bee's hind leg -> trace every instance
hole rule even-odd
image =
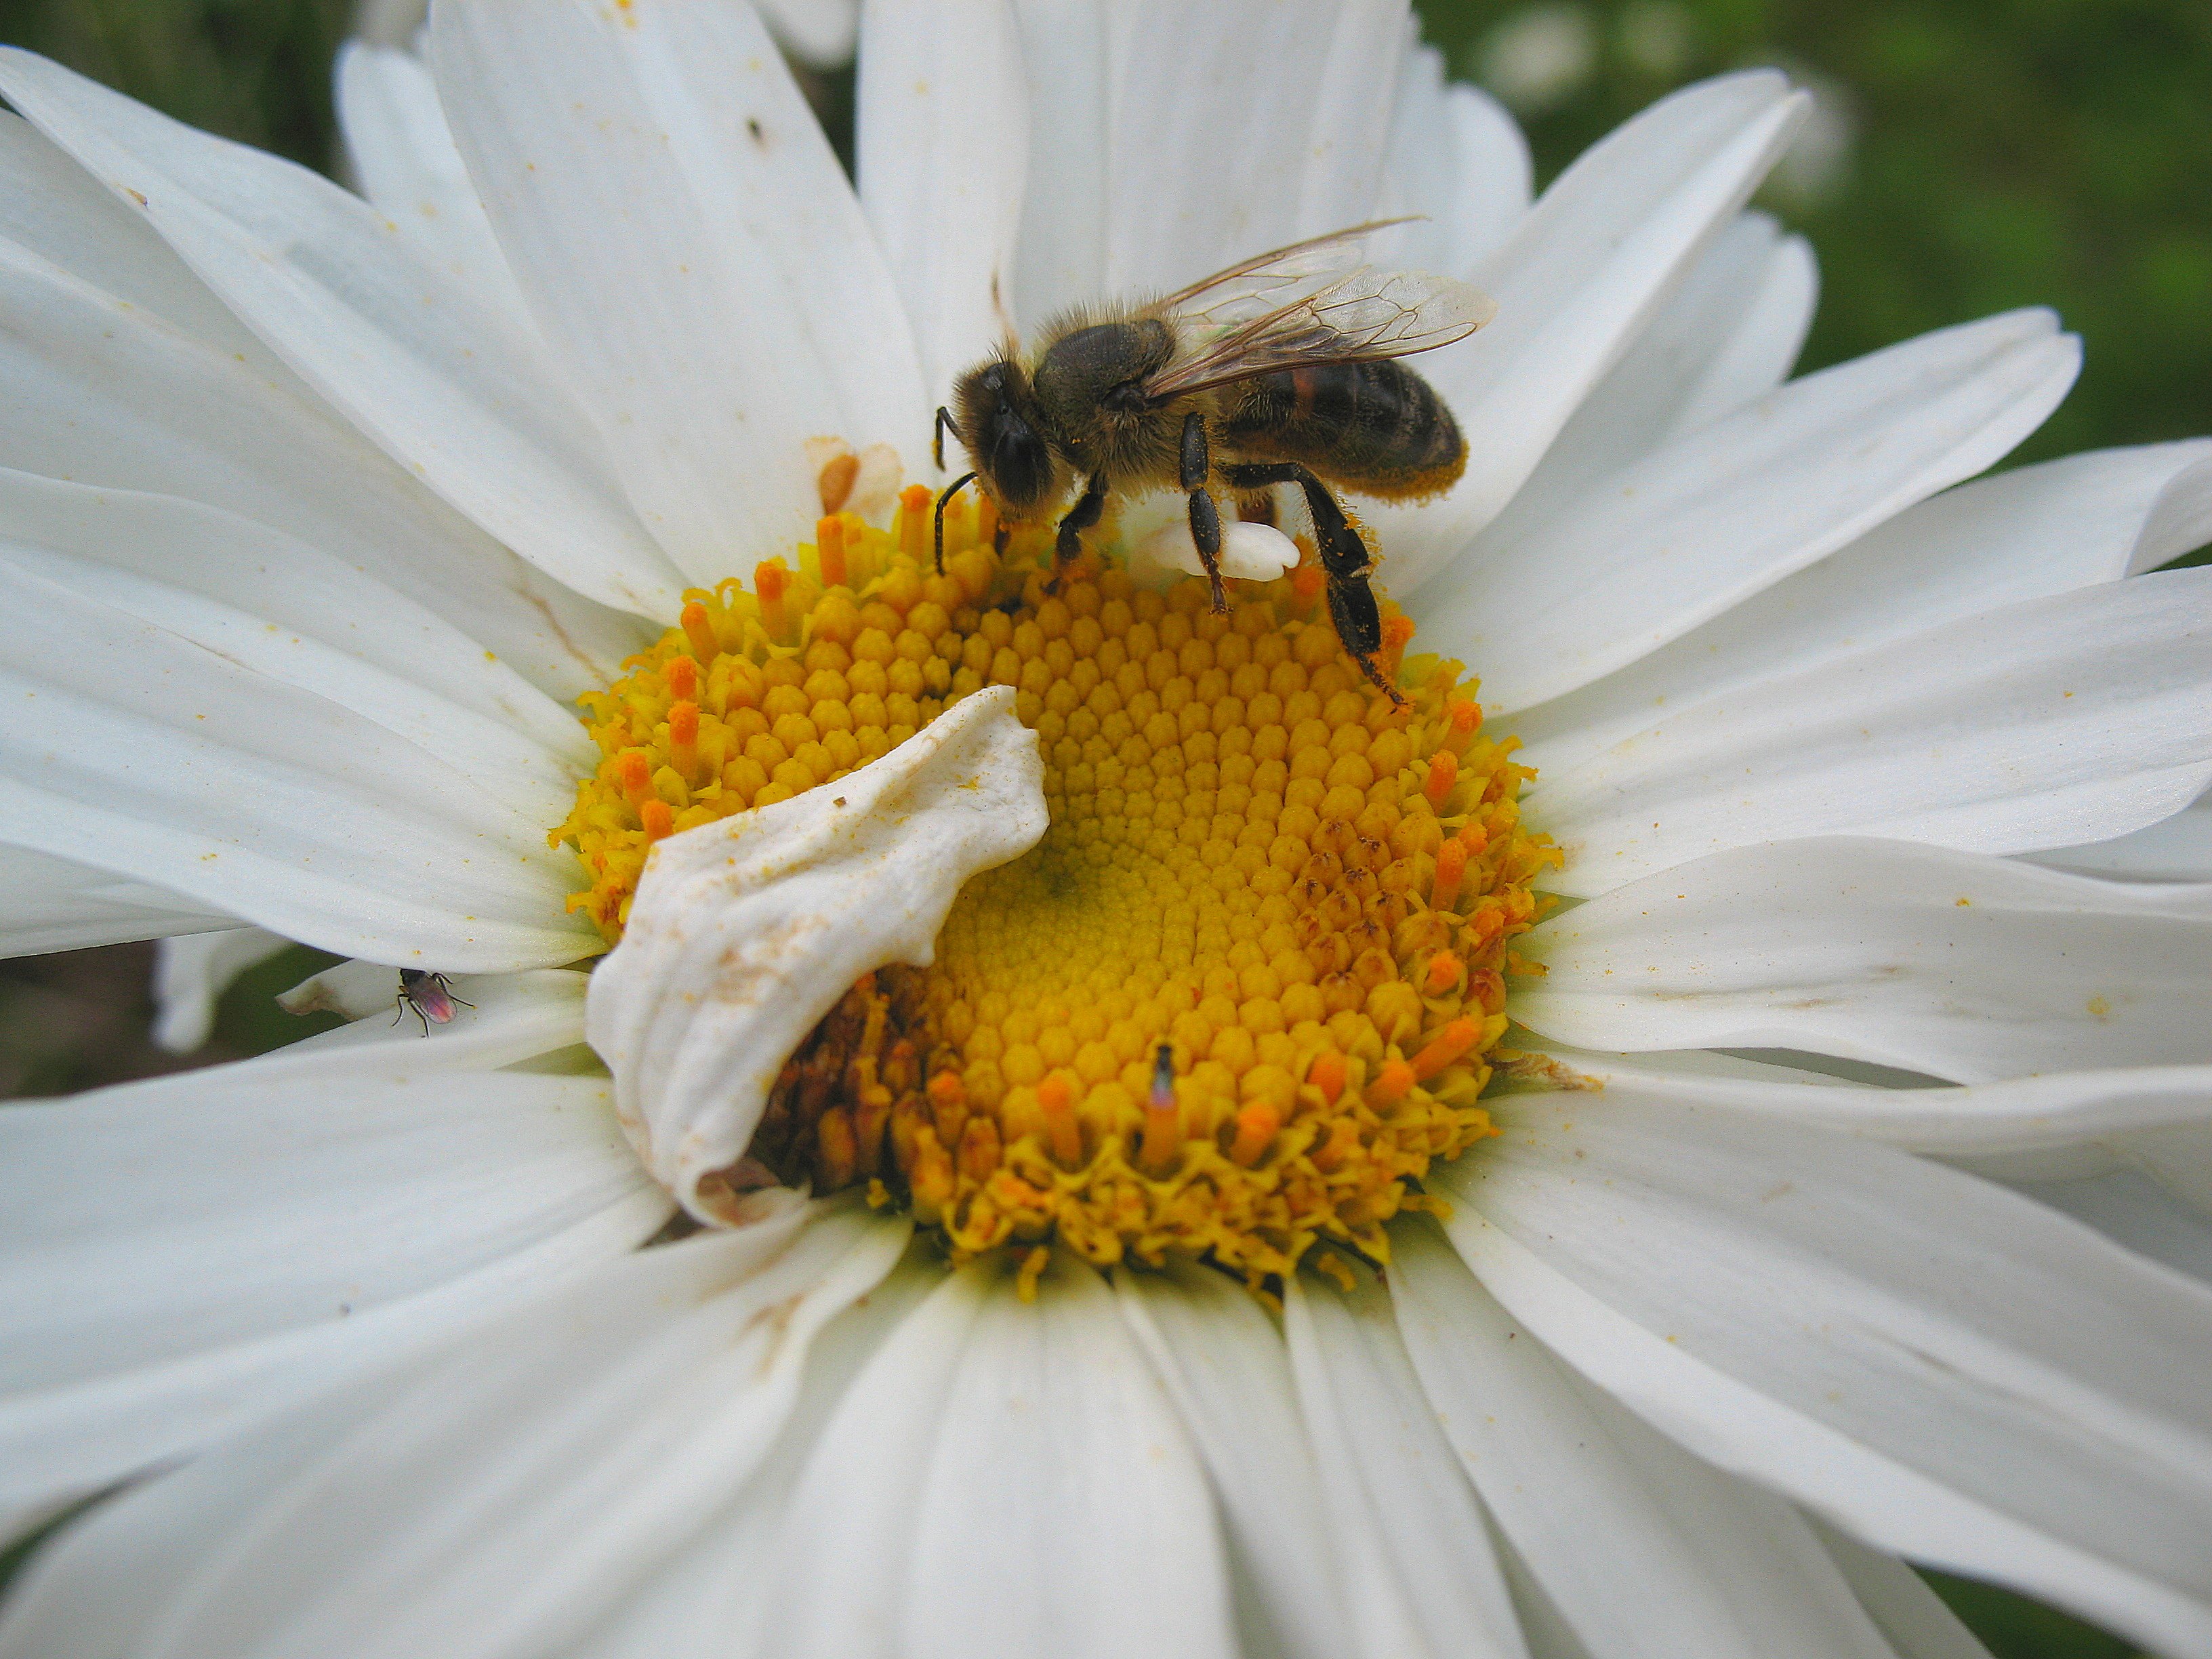
[[[1055,574],[1047,586],[1048,592],[1057,592],[1060,572],[1081,555],[1083,533],[1097,524],[1103,514],[1109,486],[1103,471],[1091,475],[1084,492],[1057,526]]]
[[[1180,483],[1188,495],[1189,530],[1210,582],[1212,609],[1216,615],[1225,614],[1228,609],[1219,562],[1222,543],[1218,510],[1206,486],[1211,468],[1210,452],[1204,416],[1194,410],[1185,416],[1180,449]]]

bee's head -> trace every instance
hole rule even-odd
[[[954,429],[968,453],[980,480],[1006,518],[1031,518],[1060,494],[1059,465],[1046,436],[1028,377],[1019,364],[1002,355],[963,374],[956,384]]]

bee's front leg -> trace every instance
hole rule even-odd
[[[1063,569],[1081,554],[1083,533],[1097,524],[1102,515],[1109,487],[1105,474],[1102,471],[1091,475],[1081,496],[1057,526],[1056,567]]]
[[[1222,542],[1218,507],[1206,487],[1211,469],[1210,449],[1203,413],[1194,410],[1185,416],[1180,450],[1180,483],[1188,495],[1189,529],[1211,585],[1212,610],[1218,616],[1228,610],[1219,563]]]

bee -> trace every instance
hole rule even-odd
[[[951,407],[938,410],[933,442],[939,469],[948,428],[967,451],[973,470],[949,485],[936,502],[939,566],[945,504],[967,483],[978,481],[1006,520],[1032,519],[1082,487],[1057,526],[1056,561],[1065,568],[1115,492],[1175,488],[1187,495],[1189,530],[1211,584],[1212,610],[1225,612],[1218,488],[1244,497],[1285,483],[1299,487],[1309,510],[1334,627],[1343,647],[1376,684],[1402,702],[1376,663],[1382,635],[1369,550],[1331,489],[1387,499],[1416,499],[1447,489],[1464,471],[1468,447],[1448,406],[1416,372],[1394,360],[1457,342],[1492,319],[1496,305],[1468,285],[1447,277],[1356,264],[1362,238],[1399,220],[1373,222],[1257,255],[1156,301],[1080,308],[1053,321],[1028,353],[1011,343],[957,378]]]
[[[443,973],[403,968],[398,970],[399,986],[395,1000],[395,1027],[409,1011],[414,1012],[422,1023],[422,1035],[428,1036],[430,1024],[445,1024],[453,1019],[455,1006],[474,1008],[474,1005],[453,995],[447,976]]]

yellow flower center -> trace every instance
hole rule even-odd
[[[943,928],[932,968],[890,968],[857,984],[786,1065],[749,1156],[780,1176],[828,1191],[861,1182],[941,1231],[957,1256],[1025,1245],[1033,1274],[1055,1243],[1101,1264],[1188,1253],[1264,1282],[1330,1243],[1387,1260],[1386,1220],[1414,1204],[1426,1169],[1495,1132],[1478,1099],[1504,1029],[1509,945],[1539,910],[1529,884],[1558,853],[1520,825],[1513,742],[1487,738],[1457,664],[1402,656],[1412,627],[1391,613],[1384,659],[1407,701],[1396,708],[1340,648],[1312,560],[1272,584],[1243,584],[1231,615],[1211,614],[1203,581],[1139,592],[1121,568],[1081,563],[1054,586],[1046,532],[998,533],[988,501],[959,500],[947,512],[945,571],[929,555],[930,496],[910,489],[888,533],[845,514],[822,520],[816,543],[758,568],[753,589],[693,592],[674,628],[612,690],[584,699],[603,761],[553,839],[575,846],[590,885],[571,900],[617,940],[649,846],[659,837],[824,785],[891,750],[955,701],[993,684],[1017,687],[1018,716],[1040,736],[1051,829],[1030,854],[967,884]]]

